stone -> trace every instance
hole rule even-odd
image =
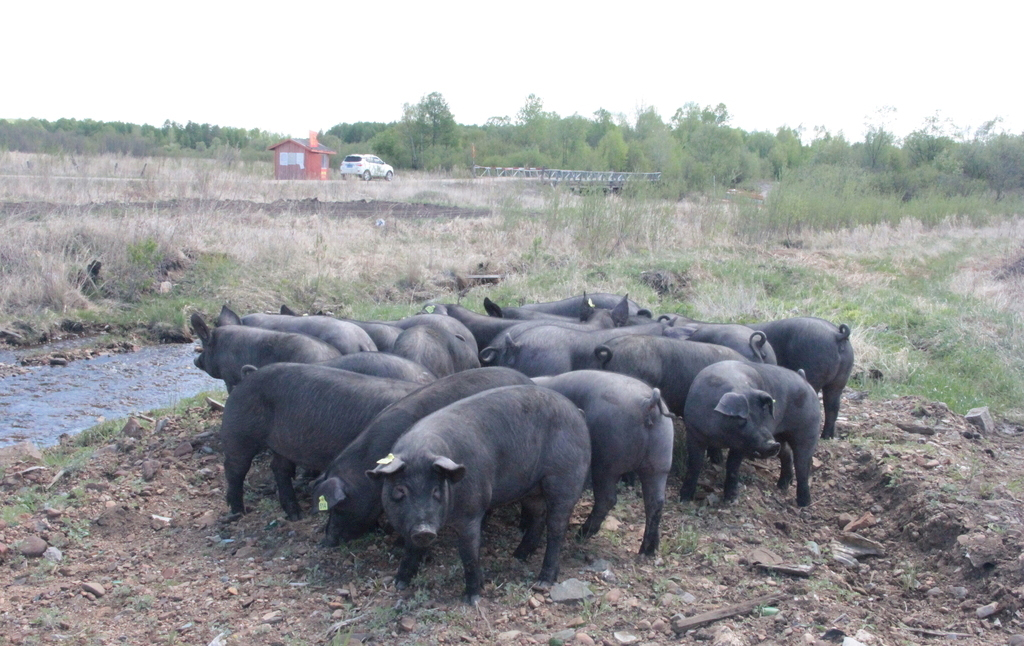
[[[399,622],[399,629],[403,632],[411,633],[416,629],[417,623],[414,617],[408,616],[403,616]]]
[[[549,594],[553,601],[560,602],[578,601],[594,595],[588,586],[584,582],[574,578],[571,578],[552,586]]]
[[[843,637],[842,646],[866,646],[864,643],[852,637],[847,636]]]
[[[6,558],[6,557],[10,551],[10,547],[4,543],[0,542],[0,561]]]
[[[19,550],[24,557],[37,558],[43,556],[48,546],[46,542],[41,537],[33,535],[23,540],[19,545]]]
[[[170,293],[173,287],[172,283],[169,281],[163,281],[158,284],[157,291],[160,294],[165,294]]]
[[[965,587],[955,586],[951,586],[948,590],[951,595],[958,600],[962,600],[966,598],[968,591]]]
[[[609,515],[602,523],[601,530],[612,532],[618,531],[621,526],[621,522],[614,517]]]
[[[566,625],[571,628],[577,628],[584,625],[586,623],[582,616],[574,616],[567,621]]]
[[[52,520],[60,518],[63,514],[63,510],[47,507],[44,511],[47,518]]]
[[[622,590],[618,588],[612,588],[604,594],[604,600],[609,603],[614,604],[618,603],[621,598],[622,594]]]
[[[843,527],[843,531],[848,532],[857,532],[865,528],[867,528],[877,524],[877,520],[869,510],[855,520]]]
[[[528,604],[530,608],[535,610],[543,605],[543,601],[538,599],[535,597],[529,597]]]
[[[926,593],[926,597],[932,598],[940,596],[943,592],[941,588],[937,587],[934,587],[929,589]]]
[[[145,460],[142,464],[142,474],[143,480],[148,482],[153,480],[160,472],[161,468],[160,462],[156,460]]]
[[[584,570],[588,572],[595,572],[599,573],[610,569],[611,565],[610,562],[605,559],[596,559],[585,567]]]
[[[630,633],[626,632],[616,632],[612,635],[619,644],[631,644],[640,641],[638,637]]]
[[[669,630],[669,626],[667,622],[661,618],[657,618],[651,625],[651,629],[655,631],[660,633],[664,633]]]
[[[564,643],[574,639],[576,632],[574,629],[566,629],[554,633],[550,635],[549,642],[553,641],[557,641],[557,643]],[[519,631],[508,631],[516,633],[516,637],[519,635]],[[500,634],[499,639],[500,641]]]
[[[227,592],[228,594],[233,596],[237,596],[239,593],[236,587],[232,586],[227,588]]]
[[[55,563],[61,562],[63,558],[63,554],[58,548],[51,546],[46,548],[43,554],[43,558]]]
[[[688,592],[684,592],[679,598],[684,604],[688,605],[693,604],[696,600],[695,596]]]
[[[174,457],[180,458],[189,455],[193,452],[193,446],[188,440],[184,440],[176,446],[173,452]]]
[[[658,598],[657,605],[661,607],[668,607],[672,606],[676,604],[678,600],[677,596],[671,593],[664,593]]]
[[[840,513],[837,518],[837,522],[840,529],[844,528],[848,525],[856,520],[856,517],[851,514],[847,513]]]
[[[670,625],[673,631],[677,633],[681,633],[686,629],[680,624],[687,619],[685,615],[681,613],[677,613],[670,618]]]
[[[817,542],[811,541],[807,541],[806,546],[807,548],[814,556],[819,557],[821,556],[821,551],[820,547]]]
[[[1008,641],[1008,646],[1024,646],[1024,634],[1015,634],[1010,637]]]
[[[875,640],[875,636],[871,633],[863,629],[858,629],[854,635],[854,638],[866,644],[872,644]]]
[[[30,462],[38,464],[42,464],[43,460],[43,456],[40,450],[31,441],[25,441],[1,448],[0,449],[0,467],[8,467],[19,462]]]
[[[995,614],[1000,610],[998,602],[994,602],[980,607],[976,609],[976,615],[979,619],[983,619]]]
[[[721,627],[715,631],[713,638],[712,646],[746,646],[746,642],[728,627]],[[814,644],[815,640],[814,635],[807,633],[804,637],[810,636],[811,640],[806,643]]]
[[[94,597],[99,598],[105,595],[106,591],[103,585],[97,582],[86,582],[82,584],[82,590],[87,593],[92,594]]]
[[[209,510],[204,513],[196,520],[195,525],[199,528],[208,528],[214,526],[217,521],[217,514],[214,510]]]
[[[575,634],[575,643],[580,644],[583,646],[595,646],[595,641],[588,634],[583,632],[580,632]]]
[[[988,406],[971,409],[965,416],[966,421],[975,426],[983,433],[989,434],[995,432],[995,424],[992,418]]]
[[[143,429],[134,417],[130,417],[122,429],[122,434],[128,437],[139,439],[143,433]]]

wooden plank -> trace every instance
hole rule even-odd
[[[683,633],[690,629],[731,617],[748,613],[759,606],[772,604],[781,600],[787,596],[785,593],[775,593],[734,605],[707,612],[701,614],[672,621],[671,626],[676,633]]]

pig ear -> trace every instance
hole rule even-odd
[[[458,482],[465,476],[466,470],[466,466],[457,464],[447,457],[438,457],[433,464],[433,468],[436,472],[450,480],[453,484]]]
[[[190,321],[193,329],[204,345],[210,340],[210,331],[207,325],[201,316],[196,312],[191,315]]]
[[[280,314],[282,315],[295,316],[299,316],[296,312],[286,305],[282,304],[280,308]]]
[[[584,291],[580,306],[579,317],[580,321],[585,322],[589,320],[593,316],[595,309],[591,304],[590,300],[586,297],[586,292]]]
[[[483,298],[483,309],[487,312],[487,316],[494,316],[497,318],[502,318],[502,309],[500,305],[492,300],[491,300],[485,296]]]
[[[482,349],[479,353],[479,358],[482,365],[490,365],[497,359],[498,351],[496,348],[489,346]]]
[[[217,326],[234,325],[241,325],[242,322],[239,316],[224,304],[217,320]]]
[[[506,334],[506,346],[509,350],[513,351],[517,351],[522,347],[515,342],[512,338],[510,334]]]
[[[401,458],[395,457],[389,454],[390,460],[384,463],[379,463],[375,469],[366,471],[366,475],[373,480],[377,480],[394,474],[404,469],[405,465]]]
[[[463,342],[466,342],[466,339],[464,335],[456,333],[455,335],[454,333],[455,338]]]
[[[774,419],[775,415],[774,405],[776,400],[769,393],[762,391],[754,391],[762,406],[766,406],[772,418]]]
[[[805,381],[807,381],[806,373],[805,372],[803,368],[797,370],[797,374]]]
[[[628,293],[623,298],[612,310],[612,317],[615,327],[622,327],[628,324],[629,308]]]
[[[242,366],[240,372],[243,379],[247,376],[257,371],[258,369],[256,366],[248,364]]]
[[[746,397],[738,393],[730,392],[723,395],[714,410],[724,415],[738,418],[747,419],[749,414],[749,407]]]
[[[314,504],[314,509],[321,511],[327,511],[332,508],[338,503],[346,499],[343,481],[336,476],[332,476],[325,479],[316,486],[312,493]]]
[[[653,315],[652,311],[646,308],[640,308],[637,312],[637,316],[644,317],[649,319],[653,319]]]

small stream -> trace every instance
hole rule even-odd
[[[109,420],[168,406],[204,391],[223,389],[223,381],[213,379],[193,365],[193,344],[146,346],[136,352],[110,355],[84,360],[75,360],[62,367],[46,366],[30,367],[25,374],[0,377],[0,447],[27,439],[41,447],[56,444],[62,433],[74,434],[95,425],[104,419]],[[0,363],[17,364],[20,357],[30,353],[46,352],[84,344],[88,339],[22,350],[0,352]]]

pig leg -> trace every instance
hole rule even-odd
[[[483,572],[480,566],[479,559],[483,513],[468,519],[459,527],[458,551],[463,565],[466,585],[462,601],[473,606],[478,604],[483,583]]]
[[[244,490],[243,483],[252,461],[261,448],[250,445],[236,446],[234,442],[225,442],[225,460],[224,464],[226,483],[226,499],[232,514],[246,513],[243,498]]]
[[[779,456],[781,467],[781,471],[777,486],[782,492],[786,492],[791,484],[793,479],[793,454],[789,442],[783,440]]]
[[[813,441],[809,443],[799,443],[795,445],[793,450],[797,487],[797,505],[801,507],[809,506],[811,498],[809,483],[809,478],[811,473],[813,454],[816,442]]]
[[[515,558],[522,560],[528,559],[540,545],[543,532],[543,527],[545,516],[545,503],[543,497],[538,495],[525,498],[521,501],[521,518],[520,525],[524,532],[522,539],[513,554]]]
[[[566,534],[573,509],[581,493],[581,490],[569,491],[565,485],[560,483],[550,483],[554,486],[545,486],[547,513],[547,543],[544,558],[538,580],[543,585],[552,584],[556,581],[559,569],[560,550]]]
[[[695,433],[688,429],[687,436],[687,469],[686,476],[680,491],[680,498],[683,502],[693,500],[697,488],[699,475],[703,465],[705,452],[707,447],[700,441],[695,438]]]
[[[835,432],[835,425],[838,415],[842,393],[845,387],[845,382],[838,384],[828,384],[822,388],[823,405],[825,415],[824,422],[824,426],[821,437],[825,439],[830,439],[834,438]]]
[[[660,543],[660,522],[665,499],[665,493],[668,470],[658,472],[647,470],[641,470],[639,475],[641,480],[645,512],[645,528],[639,554],[646,556],[652,556],[656,554]]]
[[[743,460],[744,456],[743,452],[733,449],[729,449],[726,465],[726,474],[724,490],[724,501],[731,502],[737,499],[739,482],[739,468]]]
[[[593,484],[594,504],[590,514],[578,532],[579,538],[584,539],[590,538],[600,530],[601,524],[617,501],[617,494],[616,487],[620,474],[607,473],[607,469],[598,468],[594,468]],[[605,472],[599,474],[599,470]]]
[[[401,561],[395,577],[396,589],[401,590],[407,588],[411,580],[417,574],[421,559],[428,549],[417,547],[407,540],[405,543],[405,552]]]
[[[292,482],[296,469],[296,464],[275,453],[270,464],[277,486],[279,501],[289,521],[298,521],[301,516],[301,510],[297,501]]]

